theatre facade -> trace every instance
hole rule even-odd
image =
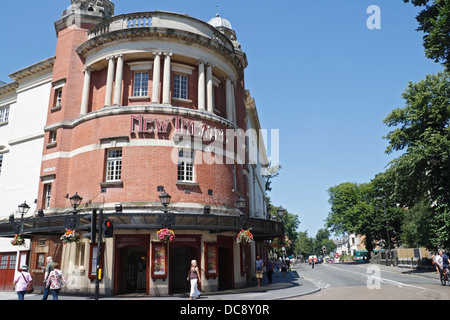
[[[11,237],[19,232],[29,239],[28,263],[38,286],[43,278],[42,266],[48,254],[60,263],[69,281],[67,292],[85,294],[94,292],[96,279],[101,275],[100,294],[112,295],[140,292],[154,296],[188,292],[189,287],[186,277],[191,259],[196,259],[202,270],[202,290],[206,292],[245,286],[254,276],[254,261],[257,253],[267,258],[268,242],[283,233],[283,224],[267,214],[264,174],[268,162],[255,102],[245,87],[244,76],[247,60],[230,22],[218,15],[207,22],[182,14],[158,11],[114,15],[114,4],[109,1],[74,0],[55,24],[57,37],[55,54],[46,70],[51,69],[46,121],[42,129],[42,156],[35,159],[40,165],[35,205],[26,213],[0,222],[0,236]],[[74,229],[82,235],[91,232],[93,215],[104,216],[97,226],[108,220],[114,224],[113,237],[104,237],[98,252],[98,238],[82,236],[78,242],[63,243],[61,237],[67,229]],[[250,229],[254,239],[250,244],[237,243],[236,236],[241,229]],[[173,242],[160,241],[157,231],[165,228],[172,230],[176,236]]]

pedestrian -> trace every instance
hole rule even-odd
[[[43,282],[44,288],[43,296],[42,300],[47,300],[49,293],[49,289],[46,284],[50,273],[53,271],[54,266],[54,262],[51,256],[48,256],[46,259],[47,264],[45,268],[44,279],[44,284]]]
[[[278,272],[280,267],[279,266],[279,260],[277,259],[275,259],[274,265],[274,269],[276,277],[278,277]]]
[[[267,263],[266,267],[266,271],[269,284],[273,283],[272,282],[272,278],[273,274],[274,263],[272,258],[271,257]]]
[[[314,257],[311,258],[312,269],[314,270],[315,262]]]
[[[32,277],[28,271],[28,267],[25,265],[23,265],[17,269],[18,273],[15,278],[14,281],[13,287],[13,291],[15,290],[18,296],[18,300],[24,300],[25,295],[27,292],[27,285],[33,281]]]
[[[432,263],[435,267],[437,271],[438,275],[440,275],[439,262],[439,257],[438,259],[439,254],[435,252],[434,254],[433,252],[432,259]]]
[[[283,275],[284,276],[285,276],[287,271],[286,267],[286,263],[285,260],[281,260],[281,271]]]
[[[188,275],[187,280],[190,281],[191,288],[190,289],[190,296],[189,300],[191,300],[195,298],[198,298],[201,294],[201,293],[198,289],[198,284],[201,283],[200,269],[198,268],[196,259],[191,261],[190,269]]]
[[[58,300],[58,298],[61,287],[67,284],[67,280],[63,273],[59,268],[59,263],[54,263],[53,266],[53,271],[51,271],[47,279],[46,285],[49,289],[53,297],[53,300]]]
[[[261,256],[257,255],[255,263],[256,275],[257,282],[257,286],[260,287],[260,285],[262,285],[263,274],[264,262],[260,257]]]

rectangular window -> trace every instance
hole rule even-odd
[[[108,150],[107,156],[106,167],[106,181],[109,182],[117,181],[121,181],[122,159],[122,150],[120,149],[114,149],[112,150]]]
[[[50,184],[46,184],[45,187],[45,207],[46,209],[50,208],[51,193],[51,189],[52,185]]]
[[[148,96],[148,82],[149,76],[148,72],[136,72],[134,75],[134,83],[133,96],[137,97],[141,97]]]
[[[59,88],[55,90],[55,108],[57,108],[61,107],[62,93],[62,88]]]
[[[1,177],[2,170],[3,156],[3,154],[0,154],[0,175]]]
[[[175,74],[174,77],[174,93],[173,98],[184,99],[188,99],[188,77],[185,75]]]
[[[8,122],[9,118],[9,114],[10,108],[11,107],[8,106],[0,108],[0,123],[7,122]]]
[[[178,163],[178,181],[193,182],[194,180],[194,151],[190,150],[182,149],[179,150]]]

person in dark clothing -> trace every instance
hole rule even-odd
[[[273,274],[274,263],[272,259],[269,259],[269,260],[266,265],[266,271],[269,284],[273,283],[272,282],[272,278]]]

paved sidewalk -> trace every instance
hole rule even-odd
[[[298,267],[294,266],[292,270],[284,275],[280,273],[276,277],[274,274],[272,284],[268,284],[267,276],[264,274],[263,285],[257,288],[256,281],[249,286],[244,288],[206,293],[196,300],[204,301],[213,300],[280,300],[312,293],[319,291],[321,289],[311,282],[302,278],[297,272]],[[110,297],[100,297],[100,300],[150,300],[154,301],[173,300],[184,300],[189,301],[188,294],[181,294],[157,297],[135,294],[131,295],[122,295]],[[74,296],[61,293],[59,297],[60,300],[94,300],[94,296]],[[14,292],[0,292],[0,300],[17,300],[17,294]],[[42,300],[42,294],[38,293],[36,294],[27,294],[24,300]],[[48,300],[52,300],[51,295]]]
[[[238,289],[220,291],[203,294],[198,300],[200,301],[223,300],[281,300],[313,293],[320,291],[320,288],[311,282],[303,278],[300,271],[302,265],[298,264],[292,268],[292,271],[286,273],[286,275],[278,274],[278,276],[273,275],[273,283],[269,284],[265,274],[262,287],[257,287],[256,281],[247,287]],[[100,297],[100,300],[146,300],[150,301],[183,300],[188,301],[188,294],[180,294],[157,297],[135,294],[121,295],[109,297]],[[432,278],[439,282],[439,276],[436,271],[431,268],[427,269],[415,269],[380,265],[376,265],[386,272],[393,272],[417,276]],[[68,295],[60,293],[60,300],[94,300],[93,295],[85,296]],[[17,300],[17,294],[14,292],[0,292],[0,300]],[[25,300],[41,300],[42,294],[39,293],[35,294],[26,294]],[[51,295],[48,299],[51,300]]]

